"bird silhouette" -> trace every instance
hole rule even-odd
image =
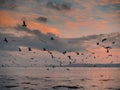
[[[52,54],[51,56],[52,60],[54,57]]]
[[[28,46],[28,51],[32,51],[33,50],[29,47]]]
[[[50,51],[47,52],[52,55],[52,52]]]
[[[46,51],[46,48],[43,48],[43,51]]]
[[[104,47],[107,51],[105,52],[109,53],[110,51],[109,50],[113,48],[109,46],[105,47]]]
[[[72,59],[71,56],[69,56],[67,57],[71,60]]]
[[[22,51],[20,47],[19,50],[20,51]]]
[[[7,38],[4,38],[4,42],[8,43],[8,42]]]
[[[99,42],[95,43],[98,45],[99,45]]]
[[[103,41],[102,42],[106,41],[108,39],[105,38],[101,40]]]
[[[112,57],[112,54],[107,55],[111,57]]]
[[[23,24],[22,25],[23,27],[27,27],[26,23],[23,19]]]
[[[66,70],[69,71],[71,69],[67,68]]]
[[[59,62],[59,65],[61,68],[63,63],[61,61],[57,61]]]
[[[63,54],[66,54],[68,52],[64,51]]]
[[[81,55],[84,55],[84,53],[81,53]]]
[[[77,55],[79,55],[79,52],[76,52]]]
[[[115,44],[114,40],[112,43],[113,44]]]
[[[53,36],[52,38],[51,36],[51,40],[54,40]]]

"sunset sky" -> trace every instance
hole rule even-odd
[[[109,63],[113,61],[113,60],[118,63],[119,62],[120,48],[120,0],[0,0],[0,54],[0,58],[4,58],[3,56],[6,55],[5,58],[10,56],[15,57],[19,57],[20,60],[25,58],[28,59],[32,56],[30,52],[28,56],[21,56],[17,54],[18,52],[18,48],[22,49],[24,54],[27,53],[26,48],[29,47],[38,52],[42,52],[38,50],[43,50],[43,48],[47,48],[48,50],[52,50],[57,56],[61,55],[60,52],[64,52],[65,50],[69,52],[74,52],[69,54],[72,55],[77,59],[81,59],[79,62],[82,62],[81,57],[79,57],[75,56],[75,52],[86,52],[84,53],[90,54],[91,52],[95,52],[96,54],[94,55],[98,56],[97,61],[92,58],[89,58],[89,62],[105,63]],[[110,51],[110,53],[106,53],[105,47],[109,46],[113,48]],[[22,23],[24,19],[28,27],[22,27]],[[48,59],[49,55],[42,53],[43,57]],[[5,36],[7,38],[9,43],[6,44],[4,41]],[[99,41],[101,45],[102,44],[102,47],[95,44]],[[102,43],[103,38],[107,38],[107,40],[106,41]],[[52,37],[56,38],[52,41],[49,39]],[[108,58],[109,55],[113,55],[112,58]],[[34,56],[34,57],[39,58],[39,54],[38,56]],[[67,59],[62,56],[63,60]],[[113,45],[112,42],[116,42]],[[86,57],[87,56],[82,57],[85,59]]]
[[[84,36],[97,34],[101,34],[115,32],[119,32],[120,20],[120,0],[1,0],[0,3],[0,27],[16,27],[17,24],[21,24],[22,22],[22,20],[26,20],[26,24],[27,23],[29,28],[33,30],[35,29],[39,30],[44,33],[51,32],[61,37],[68,38],[79,37]],[[43,17],[47,19],[47,21],[43,21],[39,18],[42,17]]]

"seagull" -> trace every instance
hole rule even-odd
[[[108,39],[105,38],[101,40],[103,41],[102,42],[106,41]]]
[[[33,50],[29,47],[28,46],[28,51],[32,51]]]
[[[95,54],[95,52],[92,52],[92,54]]]
[[[68,52],[64,51],[63,54],[66,54]]]
[[[111,54],[107,55],[112,57],[112,55]]]
[[[108,54],[109,52],[109,50],[113,48],[109,46],[106,47],[104,47],[107,51]]]
[[[69,63],[70,64],[72,64],[71,60]]]
[[[27,27],[26,23],[23,19],[23,24],[22,25],[23,27]]]
[[[76,52],[77,55],[79,55],[79,52]]]
[[[84,55],[84,53],[81,53],[81,55]]]
[[[94,55],[94,60],[96,58]]]
[[[51,36],[51,40],[54,40],[53,36],[52,38]]]
[[[115,44],[114,40],[112,43],[113,44]]]
[[[71,69],[67,68],[66,70],[69,71]]]
[[[6,37],[4,40],[7,44],[8,42],[7,38]]]
[[[52,52],[50,51],[47,52],[52,55]]]
[[[69,59],[71,59],[71,56],[68,56]]]
[[[51,56],[52,60],[54,57],[52,54]]]
[[[19,50],[20,51],[22,51],[20,47]]]
[[[45,69],[49,71],[49,68]]]
[[[95,43],[98,45],[99,45],[99,42]]]
[[[46,48],[43,48],[43,51],[46,51]]]

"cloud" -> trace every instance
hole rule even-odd
[[[117,32],[119,31],[119,21],[120,23],[119,14],[120,16],[119,7],[119,0],[91,0],[93,1],[85,0],[68,0],[70,1],[62,0],[39,0],[35,0],[23,1],[15,0],[15,2],[12,2],[17,6],[15,10],[6,10],[6,8],[4,7],[0,10],[2,10],[0,13],[2,13],[0,17],[1,21],[0,22],[1,26],[7,26],[12,25],[16,26],[16,24],[22,23],[22,20],[21,19],[25,18],[28,25],[31,30],[35,29],[40,30],[44,33],[50,32],[58,35],[61,37],[79,37],[84,35],[88,35],[104,33]],[[10,0],[5,0],[5,3],[10,3]],[[4,2],[3,2],[0,4],[4,6]],[[5,14],[3,11],[3,10],[7,12]],[[3,19],[4,17],[4,21]]]
[[[38,21],[46,23],[48,20],[46,17],[40,17],[42,16],[39,17],[35,20],[39,20]]]
[[[68,3],[64,2],[60,3],[49,1],[46,6],[49,8],[52,8],[59,11],[66,10],[71,10],[71,5]]]
[[[56,35],[51,33],[47,33],[45,34],[41,32],[38,30],[32,30],[28,28],[23,27],[19,25],[15,28],[13,29],[17,30],[13,32],[18,32],[14,34],[9,34],[1,35],[2,36],[0,41],[2,42],[1,46],[1,50],[7,50],[8,47],[8,50],[18,50],[18,48],[22,46],[25,47],[31,47],[35,49],[42,50],[43,48],[47,48],[46,49],[55,51],[62,52],[66,50],[67,51],[86,51],[90,49],[88,48],[97,48],[96,43],[96,42],[101,41],[103,37],[108,37],[108,42],[109,40],[108,44],[113,45],[109,43],[113,41],[117,42],[116,43],[114,46],[114,48],[118,48],[120,47],[119,42],[119,37],[120,39],[119,35],[120,35],[119,33],[115,33],[106,35],[103,34],[102,36],[100,35],[92,35],[79,38],[75,38],[67,39],[61,38],[57,36]],[[21,34],[23,33],[26,32],[26,35],[19,37],[18,38],[15,34]],[[7,38],[9,42],[8,44],[3,41],[5,37]],[[51,38],[52,37],[56,40],[51,40]],[[31,34],[29,37],[28,34]]]
[[[0,10],[0,27],[4,27],[15,26],[17,22],[18,21],[14,19],[14,16],[13,18],[10,12],[6,12],[5,10]]]
[[[30,61],[32,57],[33,58],[34,58],[33,62],[35,63],[34,61],[38,60],[39,64],[37,65],[42,65],[46,64],[51,65],[59,65],[57,57],[61,57],[60,61],[65,62],[64,64],[68,64],[69,62],[67,55],[70,55],[79,62],[81,62],[82,58],[84,59],[90,52],[95,52],[96,55],[101,56],[94,60],[93,59],[92,57],[88,59],[88,62],[96,63],[95,62],[99,63],[103,63],[107,62],[108,63],[116,58],[115,57],[115,56],[119,56],[120,46],[120,33],[112,33],[108,34],[94,35],[86,36],[78,38],[68,38],[70,39],[61,38],[55,35],[56,34],[48,33],[44,34],[38,30],[32,30],[26,27],[26,28],[21,26],[21,25],[16,26],[18,27],[12,28],[11,27],[11,31],[15,33],[14,34],[10,34],[9,30],[4,33],[3,32],[4,30],[0,28],[0,32],[2,31],[2,33],[0,33],[0,55],[1,59],[4,60],[4,61],[2,61],[3,64],[6,63],[5,60],[14,60],[16,57],[16,62],[19,63],[21,66],[26,65],[31,65]],[[103,48],[96,45],[96,42],[102,42],[100,41],[104,38],[107,38],[107,41],[102,44],[112,46],[112,49],[110,53],[111,54],[113,55],[113,59],[109,60],[105,60],[101,57],[106,57],[106,50]],[[55,60],[50,60],[50,56],[46,51],[46,53],[40,50],[44,50],[42,49],[45,48],[48,50],[52,51],[53,55],[55,55]],[[77,55],[73,52],[82,52],[86,54],[85,56],[75,56]],[[65,55],[61,54],[61,52],[65,52],[64,51],[70,52]],[[5,37],[7,38],[8,42],[9,43],[6,43],[3,41]],[[30,52],[28,51],[28,47],[30,47],[32,48],[32,52]],[[25,60],[26,64],[22,63],[20,63],[22,59],[23,60]],[[12,64],[7,63],[6,65],[18,65],[16,64]],[[19,52],[19,46],[22,50],[22,52]],[[115,41],[115,45],[112,45],[112,42]],[[55,40],[51,40],[51,37],[55,38],[53,39]],[[23,36],[17,36],[17,34],[21,35]],[[117,62],[119,62],[119,60],[114,60]],[[28,35],[29,33],[30,35],[30,36]],[[45,62],[46,60],[47,62],[47,63]],[[101,62],[101,58],[102,60]]]
[[[17,6],[15,2],[17,0],[1,0],[0,3],[0,9],[5,9],[12,10],[16,9]]]
[[[2,44],[2,48],[0,49],[4,50],[5,49],[5,51],[7,47],[9,51],[9,47],[13,48],[13,50],[18,50],[18,47],[22,46],[26,47],[30,47],[38,49],[42,49],[45,48],[49,50],[53,50],[57,51],[62,52],[66,50],[68,51],[72,51],[81,50],[81,51],[85,50],[82,45],[82,42],[81,45],[76,44],[72,45],[74,44],[72,43],[67,40],[60,38],[55,35],[51,33],[44,34],[42,33],[38,30],[30,30],[29,28],[25,28],[21,26],[17,26],[15,29],[17,30],[17,33],[16,34],[20,33],[27,32],[27,34],[34,34],[31,36],[26,36],[26,35],[21,37],[17,37],[14,35],[7,35],[5,36],[3,35],[4,38],[1,39],[1,42],[5,44]],[[9,42],[8,44],[3,41],[5,37],[7,38]],[[51,40],[51,38],[52,37],[56,40]],[[10,37],[11,37],[13,38],[11,39]],[[15,41],[15,42],[13,41],[14,39]],[[15,49],[14,47],[15,45]],[[4,46],[5,48],[3,48]]]

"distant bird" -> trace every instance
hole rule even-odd
[[[105,38],[101,40],[103,41],[102,42],[106,41],[108,39]]]
[[[51,66],[54,70],[55,66],[54,65]]]
[[[114,40],[112,43],[113,44],[115,44]]]
[[[103,77],[103,75],[100,75],[100,77]]]
[[[4,42],[8,43],[8,42],[7,38],[4,38]]]
[[[47,52],[52,55],[52,52],[50,51]]]
[[[49,68],[45,69],[49,71]]]
[[[108,54],[109,52],[109,50],[113,48],[109,46],[106,47],[104,47],[107,51]]]
[[[107,55],[112,57],[112,54]]]
[[[72,59],[71,56],[69,56],[67,57],[71,60]]]
[[[26,23],[23,19],[23,24],[22,25],[23,27],[27,27]]]
[[[70,64],[72,64],[71,60],[69,63]]]
[[[66,70],[69,71],[71,69],[67,68]]]
[[[34,58],[31,58],[32,61]]]
[[[60,67],[62,67],[62,63],[63,64],[60,60],[59,63]]]
[[[99,45],[99,42],[95,43],[98,45]]]
[[[19,50],[20,51],[22,51],[20,47]]]
[[[53,36],[52,38],[51,36],[51,40],[54,40]]]
[[[84,55],[84,53],[81,53],[81,55]]]
[[[95,54],[95,52],[92,52],[92,54]]]
[[[96,58],[94,55],[94,60]]]
[[[66,54],[68,52],[64,51],[63,54]]]
[[[51,56],[52,60],[54,57],[52,54]]]
[[[77,55],[79,55],[79,52],[76,52]]]
[[[43,51],[46,51],[46,48],[43,48]]]
[[[28,51],[32,51],[33,50],[29,47],[28,46]]]

